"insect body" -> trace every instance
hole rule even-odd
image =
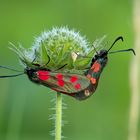
[[[51,71],[48,69],[41,69],[38,64],[38,68],[34,69],[30,68],[26,68],[24,73],[27,74],[29,79],[33,82],[51,88],[51,89],[56,91],[73,97],[79,100],[83,100],[86,99],[92,95],[95,91],[98,85],[99,79],[101,74],[107,63],[108,59],[108,55],[109,53],[113,53],[127,51],[131,51],[135,54],[134,50],[132,49],[122,50],[111,52],[109,52],[113,46],[117,41],[121,39],[123,42],[123,38],[122,37],[118,37],[111,46],[108,50],[102,50],[98,52],[95,50],[96,51],[96,55],[92,58],[91,64],[87,71],[82,74],[66,73],[62,73],[59,71]],[[12,76],[0,76],[0,78],[10,77],[14,77],[19,75],[20,74]]]
[[[91,63],[91,67],[82,75],[78,74],[62,73],[47,71],[48,70],[43,70],[25,69],[25,72],[28,76],[30,80],[34,82],[48,87],[58,92],[60,92],[71,96],[77,98],[75,99],[83,100],[87,98],[92,95],[95,91],[97,87],[100,75],[105,66],[107,62],[107,51],[106,51],[103,50],[99,52],[98,56],[94,57],[94,62]]]

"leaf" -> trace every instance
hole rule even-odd
[[[43,65],[47,64],[49,60],[49,56],[48,55],[47,50],[44,43],[41,41],[41,45],[40,50],[41,48],[40,52],[41,50],[40,55],[41,53],[41,59],[40,57],[41,61],[40,59],[42,65]]]
[[[76,62],[75,60],[74,65],[75,69],[84,69],[88,67],[90,63],[91,59],[89,58],[78,58],[80,59],[76,59]]]
[[[19,57],[20,61],[26,66],[27,64],[27,66],[31,66],[31,62],[28,60],[26,55],[25,54],[25,50],[20,44],[18,49],[14,44],[10,42],[10,46],[11,45],[13,46],[9,48],[16,53]]]
[[[70,46],[69,42],[67,43],[66,43],[62,46],[55,47],[57,48],[58,55],[57,60],[58,60],[64,56],[62,55],[65,55],[68,51],[69,53]],[[58,48],[61,48],[59,52],[58,49]],[[66,57],[66,59],[67,59],[67,58]]]
[[[56,68],[60,68],[60,66],[67,65],[63,68],[66,68],[63,70],[70,69],[74,69],[73,60],[70,53],[68,52],[64,54],[61,59],[60,58],[56,66],[58,67]]]

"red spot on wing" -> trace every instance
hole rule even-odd
[[[70,78],[70,82],[74,83],[75,82],[78,80],[77,76],[73,76]]]
[[[78,82],[75,86],[76,91],[77,90],[81,88],[81,86]]]
[[[59,81],[57,81],[59,86],[62,87],[63,87],[65,83],[64,83],[63,79],[63,75],[60,73],[59,72],[56,76],[58,80]]]
[[[94,72],[98,72],[100,69],[101,65],[98,63],[96,62],[92,65],[91,70],[92,68]]]
[[[92,84],[96,84],[96,79],[94,78],[92,78],[90,79]]]
[[[88,73],[86,77],[89,79],[91,78],[91,75],[89,74]]]
[[[63,79],[63,75],[60,73],[59,73],[55,76],[59,79]]]
[[[37,72],[39,79],[44,81],[49,79],[50,76],[48,71],[39,71]]]
[[[63,80],[58,80],[58,85],[62,87],[63,87],[65,83],[64,82]]]

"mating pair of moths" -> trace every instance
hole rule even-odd
[[[42,69],[40,65],[32,63],[37,67],[35,69],[28,67],[25,68],[24,73],[22,73],[14,75],[0,76],[0,78],[13,77],[15,77],[23,74],[27,74],[28,78],[33,82],[51,88],[51,89],[56,91],[73,97],[79,100],[83,100],[86,99],[92,95],[95,91],[97,87],[99,81],[100,75],[107,63],[108,59],[108,54],[112,53],[128,51],[132,51],[134,54],[135,56],[135,52],[133,49],[121,50],[110,52],[110,51],[113,46],[118,40],[122,40],[123,42],[123,38],[121,36],[117,38],[108,50],[100,50],[98,53],[95,49],[96,53],[96,55],[92,58],[90,66],[85,73],[81,74],[63,73],[62,71],[62,73],[58,71],[52,71],[48,69]],[[4,68],[14,70],[12,69],[4,66],[0,66],[0,68]],[[47,65],[49,63],[48,61]]]

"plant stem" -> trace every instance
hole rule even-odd
[[[61,140],[61,134],[62,120],[62,97],[61,93],[57,92],[56,101],[56,113],[55,128],[55,140]]]
[[[129,119],[129,129],[128,140],[138,140],[138,125],[140,114],[139,115],[140,111],[140,93],[140,60],[140,28],[139,29],[140,21],[140,1],[138,0],[133,0],[133,14],[134,32],[134,43],[136,55],[133,59],[131,65],[130,77],[131,91],[132,91],[131,95]]]

